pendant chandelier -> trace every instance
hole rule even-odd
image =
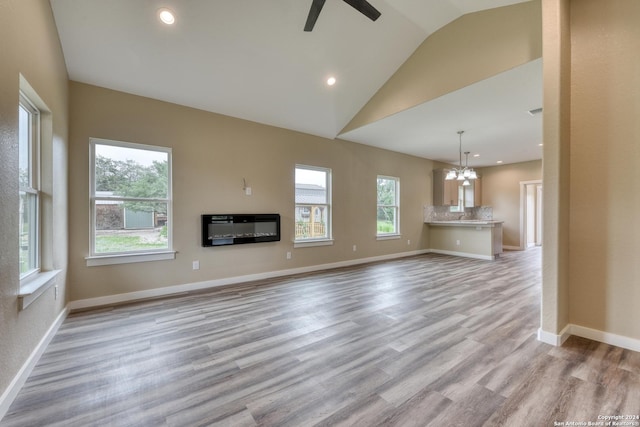
[[[468,155],[471,153],[468,151],[464,152],[465,156],[465,167],[462,166],[462,135],[465,131],[458,131],[459,139],[459,167],[451,169],[447,174],[445,178],[447,180],[454,180],[463,181],[462,185],[467,186],[471,185],[470,180],[474,180],[477,179],[477,173],[473,169],[468,167]]]

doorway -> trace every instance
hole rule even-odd
[[[520,249],[525,250],[532,247],[542,246],[542,201],[543,187],[541,179],[540,180],[524,181],[520,182],[520,196],[521,200],[520,213]]]

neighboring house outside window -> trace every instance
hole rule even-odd
[[[39,164],[40,140],[40,113],[37,107],[21,92],[19,104],[19,231],[19,244],[20,280],[26,279],[39,271],[40,267],[40,187]]]
[[[331,240],[331,170],[325,168],[297,165],[295,169],[295,242],[326,241]]]
[[[386,236],[397,235],[400,233],[399,214],[400,199],[399,188],[399,178],[384,176],[377,176],[377,236]]]
[[[88,265],[99,265],[123,262],[131,262],[174,258],[171,239],[172,233],[171,213],[172,209],[171,178],[171,149],[169,148],[91,138],[91,146],[91,255],[87,257]]]

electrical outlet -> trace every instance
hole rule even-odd
[[[411,242],[408,238],[407,243],[408,246],[409,244],[410,246]]]
[[[357,246],[355,245],[353,245],[353,248],[352,248],[355,253],[357,250]]]
[[[245,193],[247,196],[251,196],[252,194],[252,188],[250,187],[246,187],[245,189]]]
[[[192,265],[192,269],[195,270],[199,270],[200,268],[199,260],[194,260],[196,261],[193,261]]]
[[[459,246],[460,244],[460,240],[456,240],[456,245]]]
[[[286,259],[291,259],[292,257],[292,256],[291,252],[287,252],[286,255]]]

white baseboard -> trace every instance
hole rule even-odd
[[[561,346],[570,336],[569,330],[571,325],[567,325],[558,335],[543,330],[539,327],[537,336],[539,341],[555,346]]]
[[[640,353],[640,340],[624,336],[602,331],[597,330],[577,325],[570,325],[570,334],[600,342],[635,351]]]
[[[5,416],[14,400],[23,386],[38,361],[46,349],[48,345],[69,313],[69,308],[65,307],[54,321],[38,344],[23,365],[4,392],[0,397],[0,421]]]
[[[445,250],[437,249],[430,249],[429,252],[432,253],[447,255],[457,256],[476,259],[487,260],[494,260],[495,258],[494,256],[484,255],[454,251]]]
[[[67,305],[70,310],[82,309],[160,297],[236,284],[298,274],[356,265],[430,253],[429,249],[412,251],[372,257],[330,263],[290,269],[210,280],[139,291],[73,301]]]
[[[561,331],[559,335],[544,331],[541,329],[538,330],[538,340],[555,346],[559,346],[563,344],[569,336],[573,335],[589,339],[629,350],[640,352],[640,340],[620,335],[584,327],[579,325],[569,324]]]

